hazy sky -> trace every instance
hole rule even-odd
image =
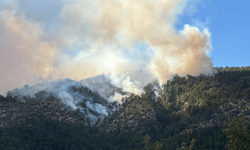
[[[250,4],[250,0],[241,0],[237,1],[229,0],[201,0],[198,4],[194,13],[190,14],[186,13],[179,16],[181,20],[180,22],[176,24],[176,27],[183,27],[183,24],[191,24],[198,26],[198,25],[207,27],[211,33],[212,51],[210,55],[213,59],[214,66],[249,66],[250,64],[250,37],[250,10],[249,8]]]

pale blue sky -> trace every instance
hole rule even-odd
[[[210,55],[213,59],[214,67],[221,66],[223,67],[228,66],[250,66],[250,7],[250,0],[241,0],[237,1],[229,0],[201,0],[199,4],[196,7],[196,12],[191,14],[187,12],[179,16],[181,21],[176,24],[176,28],[181,28],[185,23],[190,24],[195,26],[199,24],[201,29],[204,26],[208,27],[208,28],[212,34],[211,38],[212,40],[212,45],[213,49]],[[191,9],[188,6],[187,9]]]

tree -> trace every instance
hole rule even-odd
[[[144,143],[143,141],[144,147],[145,149],[148,150],[149,150],[149,143],[150,139],[151,139],[149,135],[146,135],[145,138]]]
[[[185,142],[184,141],[181,145],[183,146],[177,150],[193,150],[197,141],[194,139],[193,138],[190,144],[189,149],[187,146]]]
[[[158,140],[154,145],[155,150],[162,150],[162,144],[158,143],[160,142]]]
[[[226,122],[226,129],[223,130],[223,131],[226,135],[228,139],[227,144],[228,150],[249,150],[250,146],[250,132],[248,128],[249,124],[250,123],[246,122],[246,116],[244,116],[241,114],[237,118],[231,119],[228,115],[228,118]]]

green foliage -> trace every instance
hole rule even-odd
[[[144,147],[145,149],[148,150],[149,150],[149,143],[150,139],[151,139],[149,135],[146,135],[145,138],[144,143],[143,141]]]
[[[194,150],[203,150],[208,149],[219,150],[226,150],[226,137],[222,131],[224,128],[224,126],[212,126],[214,127],[200,128],[202,129],[193,130],[193,132],[191,133],[179,135],[176,135],[172,137],[164,138],[159,141],[162,145],[163,149],[170,150],[175,150],[181,147],[179,146],[184,142],[188,145],[190,145],[190,142],[193,138],[197,140],[197,142],[194,148]]]
[[[91,134],[92,129],[89,128],[82,124],[69,124],[57,121],[52,120],[42,116],[36,117],[26,117],[25,120],[26,123],[18,124],[14,124],[10,127],[0,128],[0,150],[15,149],[32,149],[36,150],[43,149],[63,150],[74,149],[88,149],[99,150],[98,146],[92,142],[96,140]]]
[[[162,144],[158,143],[160,142],[158,140],[154,145],[154,150],[162,150]]]
[[[162,124],[163,128],[163,133],[162,137],[166,138],[174,136],[180,134],[184,130],[188,128],[194,130],[201,120],[208,120],[213,119],[215,113],[220,113],[220,106],[224,106],[225,104],[238,102],[238,100],[243,99],[247,102],[250,102],[250,67],[237,67],[225,68],[219,67],[221,68],[214,68],[217,70],[217,74],[213,75],[204,75],[194,76],[188,75],[183,77],[176,75],[170,80],[165,84],[164,83],[163,88],[160,92],[155,105],[156,119]]]
[[[184,142],[180,145],[182,145],[182,147],[177,149],[180,150],[193,150],[197,141],[194,139],[192,139],[191,143],[189,147],[189,149],[187,146],[185,142]]]
[[[196,77],[188,75],[185,77],[181,77],[177,75],[173,76],[172,80],[170,80],[165,84],[163,89],[160,93],[158,100],[165,108],[171,112],[175,111],[184,116],[193,116],[199,113],[199,109],[206,109],[210,108],[217,107],[226,103],[232,102],[238,99],[244,99],[250,102],[250,67],[241,67],[243,68],[235,67],[230,68],[215,68],[219,72],[213,76],[205,75],[201,75]]]
[[[226,135],[228,139],[227,144],[228,150],[248,150],[250,147],[250,131],[248,128],[249,124],[250,125],[247,121],[246,123],[246,116],[241,115],[236,118],[232,119],[228,116],[228,118],[226,122],[226,129],[223,130],[223,131]]]

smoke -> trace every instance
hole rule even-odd
[[[123,97],[121,94],[117,93],[114,94],[114,95],[110,97],[111,102],[112,101],[116,101],[121,104],[123,102],[121,101]]]
[[[129,76],[126,77],[124,76],[123,75],[119,77],[120,78],[111,75],[110,77],[111,79],[111,83],[117,87],[119,87],[123,89],[125,91],[123,92],[128,92],[136,94],[138,94],[138,95],[142,93],[142,90],[140,89],[141,85],[140,87],[140,82],[136,81],[133,82],[133,80],[132,82]]]
[[[67,79],[62,80],[56,80],[52,82],[44,82],[30,86],[27,85],[19,89],[15,89],[11,91],[9,91],[7,97],[11,97],[21,102],[28,102],[34,100],[42,100],[48,98],[52,96],[58,99],[63,105],[65,109],[72,110],[77,110],[77,109],[89,119],[92,124],[99,120],[100,118],[100,122],[106,116],[112,114],[115,109],[115,103],[111,102],[106,98],[101,96],[97,93],[92,91],[88,88],[84,86],[79,82],[73,80]]]
[[[116,75],[110,74],[102,74],[104,75],[100,75],[93,77],[89,78],[79,81],[81,84],[86,86],[93,91],[97,91],[98,93],[104,97],[105,97],[114,102],[115,101],[119,101],[117,102],[121,103],[121,99],[125,96],[127,96],[131,93],[138,94],[138,95],[142,93],[142,86],[140,86],[141,83],[135,80],[131,80],[129,76],[126,77],[122,75],[119,77],[114,76]]]
[[[65,0],[64,1],[56,0],[46,1],[12,0],[0,1],[0,93],[4,94],[7,91],[14,88],[19,88],[26,84],[32,85],[39,82],[48,81],[65,78],[70,78],[75,80],[79,80],[101,74],[108,74],[112,80],[112,84],[122,88],[126,91],[141,93],[140,87],[157,78],[160,82],[165,82],[174,74],[213,74],[213,68],[212,60],[208,55],[211,49],[210,38],[210,32],[206,27],[202,32],[196,27],[185,25],[182,30],[176,30],[175,27],[178,17],[183,12],[190,1],[184,0],[113,0],[77,0],[73,1]],[[61,92],[61,96],[67,97],[67,94]]]

